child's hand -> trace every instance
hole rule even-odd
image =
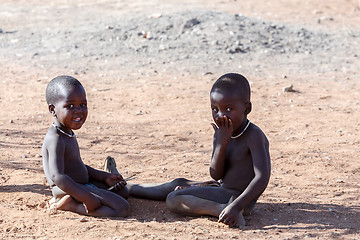
[[[243,218],[243,217],[239,215],[243,213],[240,212],[235,208],[230,205],[229,205],[220,213],[218,222],[221,222],[232,227],[241,225],[242,223],[239,222],[240,217]]]
[[[126,185],[127,184],[126,182],[121,175],[117,174],[109,174],[107,178],[105,180],[106,184],[111,187],[111,190],[119,191],[123,189]]]
[[[216,140],[220,142],[221,143],[229,141],[233,133],[233,127],[231,119],[230,119],[225,115],[221,117],[216,119],[215,122],[217,124],[211,123],[215,132],[215,134]]]
[[[93,212],[100,207],[101,207],[101,203],[99,199],[94,196],[95,195],[90,194],[90,197],[86,199],[87,200],[83,202],[84,205],[87,213],[91,213]]]

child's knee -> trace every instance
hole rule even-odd
[[[129,215],[130,211],[130,206],[128,202],[126,201],[122,201],[121,204],[119,204],[118,208],[116,210],[116,216],[119,217],[127,217]]]
[[[171,192],[171,193],[167,195],[166,202],[166,204],[169,210],[173,212],[177,212],[178,207],[179,205],[179,201],[177,192]]]

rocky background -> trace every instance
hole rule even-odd
[[[3,0],[0,5],[0,67],[2,74],[0,85],[0,236],[4,239],[22,238],[57,239],[256,239],[357,239],[359,235],[359,178],[360,164],[359,131],[360,89],[359,85],[360,49],[360,6],[358,1],[263,0],[257,1],[173,1],[57,0],[47,3],[37,0]],[[240,72],[251,81],[253,109],[249,119],[263,129],[270,141],[272,164],[272,179],[244,229],[233,229],[218,223],[216,218],[208,217],[195,218],[176,215],[166,209],[165,203],[129,198],[133,212],[127,219],[86,217],[71,213],[49,211],[46,205],[51,195],[42,170],[41,153],[42,140],[52,121],[45,102],[45,85],[56,75],[72,75],[83,83],[87,91],[89,106],[89,117],[83,128],[76,132],[84,163],[100,169],[107,155],[112,155],[117,161],[119,171],[126,177],[135,175],[134,182],[165,182],[179,176],[197,180],[209,180],[208,170],[212,146],[212,134],[209,91],[213,82],[225,72]]]

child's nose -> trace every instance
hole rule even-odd
[[[75,108],[75,112],[78,113],[78,112],[82,112],[82,108],[80,106],[76,106]]]
[[[225,116],[225,113],[221,111],[218,112],[218,117],[222,117]]]

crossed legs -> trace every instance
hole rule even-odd
[[[240,194],[239,192],[221,187],[195,187],[172,192],[167,196],[166,202],[167,206],[171,211],[179,214],[192,216],[207,215],[218,217],[228,204]],[[237,226],[245,226],[245,220],[243,216],[243,211],[242,211],[237,221]]]
[[[56,187],[52,188],[54,197],[51,203],[50,208],[55,208],[60,210],[69,211],[75,212],[83,215],[102,216],[127,217],[129,210],[129,203],[125,199],[118,195],[112,192],[102,189],[93,187],[83,186],[85,188],[93,195],[100,200],[101,206],[93,212],[88,214],[83,203],[78,201],[58,188]]]
[[[218,217],[224,208],[235,198],[240,195],[240,192],[233,190],[220,187],[201,186],[186,188],[203,182],[194,181],[183,178],[178,178],[170,182],[157,184],[150,183],[136,184],[128,182],[128,187],[130,196],[138,198],[142,198],[154,200],[166,201],[167,207],[173,212],[184,215],[198,216],[201,215],[208,215]],[[243,211],[244,215],[249,215],[257,200],[255,198]],[[240,225],[244,225],[245,222],[242,213],[238,221]],[[177,186],[185,187],[180,190],[174,191]]]

